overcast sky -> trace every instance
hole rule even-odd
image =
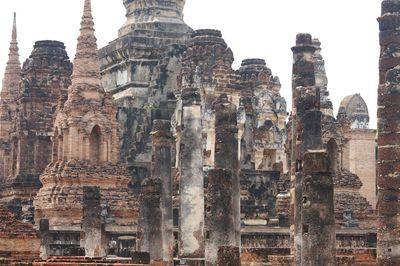
[[[376,100],[378,80],[378,61],[379,57],[378,24],[376,19],[380,14],[380,0],[248,0],[244,1],[234,0],[186,0],[185,12],[185,22],[194,29],[209,28],[221,30],[224,38],[235,54],[234,68],[238,68],[242,60],[248,58],[264,58],[274,74],[280,77],[282,88],[281,92],[290,107],[292,53],[290,49],[294,44],[296,34],[302,32],[310,33],[322,42],[322,53],[326,62],[326,68],[329,81],[329,89],[336,113],[341,100],[347,95],[361,93],[368,104],[371,118],[371,127],[376,128]],[[2,78],[7,59],[12,23],[12,12],[17,11],[18,36],[21,64],[29,55],[35,41],[49,39],[65,42],[71,61],[74,56],[76,43],[83,6],[83,0],[0,0],[0,74]],[[99,47],[103,47],[110,41],[115,40],[119,27],[125,22],[125,11],[122,0],[92,0],[96,32]]]

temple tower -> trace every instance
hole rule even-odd
[[[14,23],[12,33],[12,41],[10,47],[10,52],[3,82],[3,89],[1,94],[0,135],[1,170],[2,182],[0,188],[0,202],[6,205],[16,213],[21,220],[33,220],[32,200],[41,185],[39,176],[51,160],[51,150],[52,144],[51,139],[56,107],[62,95],[66,95],[67,88],[70,83],[70,77],[72,66],[70,62],[63,43],[55,41],[39,41],[35,43],[34,48],[29,58],[24,63],[21,70],[19,59],[17,40],[16,18],[14,14]]]
[[[12,30],[12,36],[10,44],[8,59],[2,84],[2,87],[0,95],[0,164],[0,180],[9,176],[11,147],[10,136],[12,125],[12,120],[15,115],[17,104],[17,100],[19,93],[19,83],[21,79],[21,65],[19,59],[17,36],[16,17],[16,13],[14,13],[14,18]]]
[[[121,128],[122,145],[120,155],[128,164],[133,179],[132,181],[135,191],[140,191],[141,180],[150,176],[151,162],[151,142],[150,133],[155,119],[170,120],[176,105],[177,83],[181,65],[181,58],[191,31],[183,20],[184,0],[124,0],[127,20],[120,29],[118,38],[99,51],[101,63],[102,82],[104,89],[112,94],[119,107],[118,118]]]
[[[384,0],[382,3],[382,13],[380,18],[378,18],[380,31],[380,41],[381,49],[379,70],[380,76],[380,80],[378,90],[378,156],[377,163],[378,197],[377,210],[378,208],[377,259],[377,265],[396,265],[400,264],[400,182],[400,159],[399,155],[400,135],[399,131],[400,125],[400,121],[398,114],[400,107],[400,57],[397,51],[400,51],[400,2],[396,0]]]
[[[285,140],[285,136],[284,131],[287,114],[286,107],[286,101],[280,94],[281,85],[278,77],[273,75],[271,70],[266,65],[266,61],[263,59],[252,58],[243,60],[241,67],[238,71],[240,75],[240,83],[244,88],[241,100],[243,107],[239,107],[239,119],[238,124],[239,128],[240,146],[242,169],[250,169],[270,171],[276,170],[283,172],[287,170],[284,149],[283,145]]]
[[[112,98],[105,92],[101,85],[100,74],[100,64],[94,32],[90,0],[85,0],[84,8],[72,75],[72,83],[68,90],[68,100],[60,106],[54,126],[53,149],[53,156],[52,161],[40,178],[43,185],[35,200],[35,220],[37,225],[43,219],[49,220],[50,233],[58,228],[62,227],[70,239],[74,238],[80,233],[82,222],[87,231],[89,226],[83,216],[84,210],[84,187],[98,187],[99,192],[95,199],[86,199],[86,201],[100,202],[101,209],[96,207],[97,212],[102,213],[93,214],[91,209],[91,216],[101,217],[90,235],[83,234],[84,238],[80,240],[81,246],[86,248],[86,256],[102,256],[106,254],[105,244],[123,233],[128,236],[136,234],[135,221],[137,217],[137,207],[128,187],[129,177],[123,164],[119,163],[119,150],[118,125],[116,119],[117,109]],[[90,245],[97,239],[105,239],[100,246]],[[99,231],[99,221],[105,229],[103,233]]]

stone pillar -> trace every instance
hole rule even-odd
[[[293,55],[292,95],[292,126],[291,130],[292,142],[290,149],[291,149],[291,166],[290,170],[291,174],[291,187],[290,191],[291,195],[290,214],[291,249],[296,265],[299,265],[301,261],[301,243],[302,239],[301,228],[301,195],[302,165],[301,142],[300,129],[302,128],[301,121],[302,114],[297,110],[297,101],[299,88],[313,86],[315,85],[315,75],[314,70],[313,55],[316,49],[312,44],[312,38],[310,34],[298,34],[296,37],[296,46],[292,47]]]
[[[400,2],[393,0],[386,0],[382,2],[382,16],[378,19],[380,27],[380,43],[381,47],[380,64],[380,84],[378,90],[378,149],[377,172],[378,194],[378,202],[377,206],[378,212],[377,255],[377,265],[400,265],[400,171],[400,120],[398,114],[400,107],[400,57],[397,52],[400,48]]]
[[[218,251],[220,247],[229,246],[236,247],[240,257],[239,249],[236,245],[235,230],[235,226],[233,212],[234,212],[233,205],[234,196],[233,183],[233,173],[231,170],[219,169],[213,169],[208,172],[207,204],[206,225],[207,223],[208,236],[206,248],[206,262],[210,265],[216,265],[218,257]]]
[[[301,265],[316,265],[336,265],[335,225],[333,193],[333,180],[329,170],[329,159],[326,150],[308,150],[304,156],[304,178],[302,182],[302,237],[301,252],[302,258]]]
[[[336,265],[335,252],[335,226],[333,202],[333,180],[329,172],[329,161],[326,150],[322,148],[321,111],[320,89],[315,86],[315,69],[313,59],[314,53],[316,49],[309,34],[298,34],[296,42],[296,46],[292,48],[294,55],[293,78],[293,94],[292,163],[292,181],[294,185],[292,199],[293,208],[292,225],[294,237],[294,255],[295,265]]]
[[[180,183],[180,213],[179,236],[179,257],[183,259],[204,259],[205,254],[204,225],[204,185],[203,162],[202,129],[202,113],[200,101],[200,95],[197,89],[191,89],[189,88],[184,90],[182,97],[182,123],[183,130],[181,138],[180,151],[180,172],[181,176]]]
[[[163,120],[155,120],[153,124],[152,139],[152,162],[151,171],[152,179],[157,179],[161,180],[161,201],[160,205],[161,211],[161,228],[162,238],[163,260],[169,262],[173,260],[174,239],[173,232],[173,218],[172,195],[171,154],[171,140],[172,136],[171,131],[171,125],[169,121]]]
[[[48,243],[49,233],[49,220],[47,219],[41,219],[40,221],[39,228],[41,241],[40,248],[40,255],[42,258],[49,255],[49,247]]]
[[[222,94],[217,100],[214,105],[215,113],[215,169],[229,169],[232,173],[232,182],[233,212],[232,212],[234,224],[235,243],[231,244],[240,248],[240,184],[238,170],[239,164],[237,135],[238,131],[237,126],[237,110],[235,105],[229,102],[226,94]]]
[[[160,206],[161,183],[161,179],[153,179],[147,178],[142,181],[142,185],[140,199],[140,206],[138,226],[138,250],[141,252],[148,252],[150,255],[151,262],[163,260],[163,248],[161,227],[162,225],[162,218]]]
[[[100,257],[106,255],[105,248],[106,247],[105,240],[104,224],[102,223],[100,197],[100,187],[84,186],[83,189],[83,217],[82,221],[81,242],[85,249],[85,253],[87,257]]]

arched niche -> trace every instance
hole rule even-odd
[[[58,161],[59,157],[59,144],[60,146],[59,139],[59,131],[57,127],[56,126],[54,133],[53,140],[52,157],[52,162],[54,162]]]
[[[94,126],[89,137],[89,158],[92,162],[97,163],[101,161],[101,131],[100,127],[96,125],[97,126]]]
[[[337,172],[338,168],[338,146],[336,142],[332,137],[328,142],[327,145],[327,151],[330,163],[330,168],[329,170],[334,173]]]
[[[12,175],[16,175],[18,171],[18,162],[19,144],[19,140],[17,138],[13,138],[12,141],[12,160],[11,164],[12,166],[12,170],[11,168]]]

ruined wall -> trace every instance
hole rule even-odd
[[[360,193],[363,186],[361,179],[355,174],[347,170],[339,170],[334,176],[333,181],[334,185],[335,215],[336,224],[337,228],[349,228],[356,229],[354,228],[367,229],[376,229],[377,226],[376,221],[377,218],[373,208],[369,201]]]

